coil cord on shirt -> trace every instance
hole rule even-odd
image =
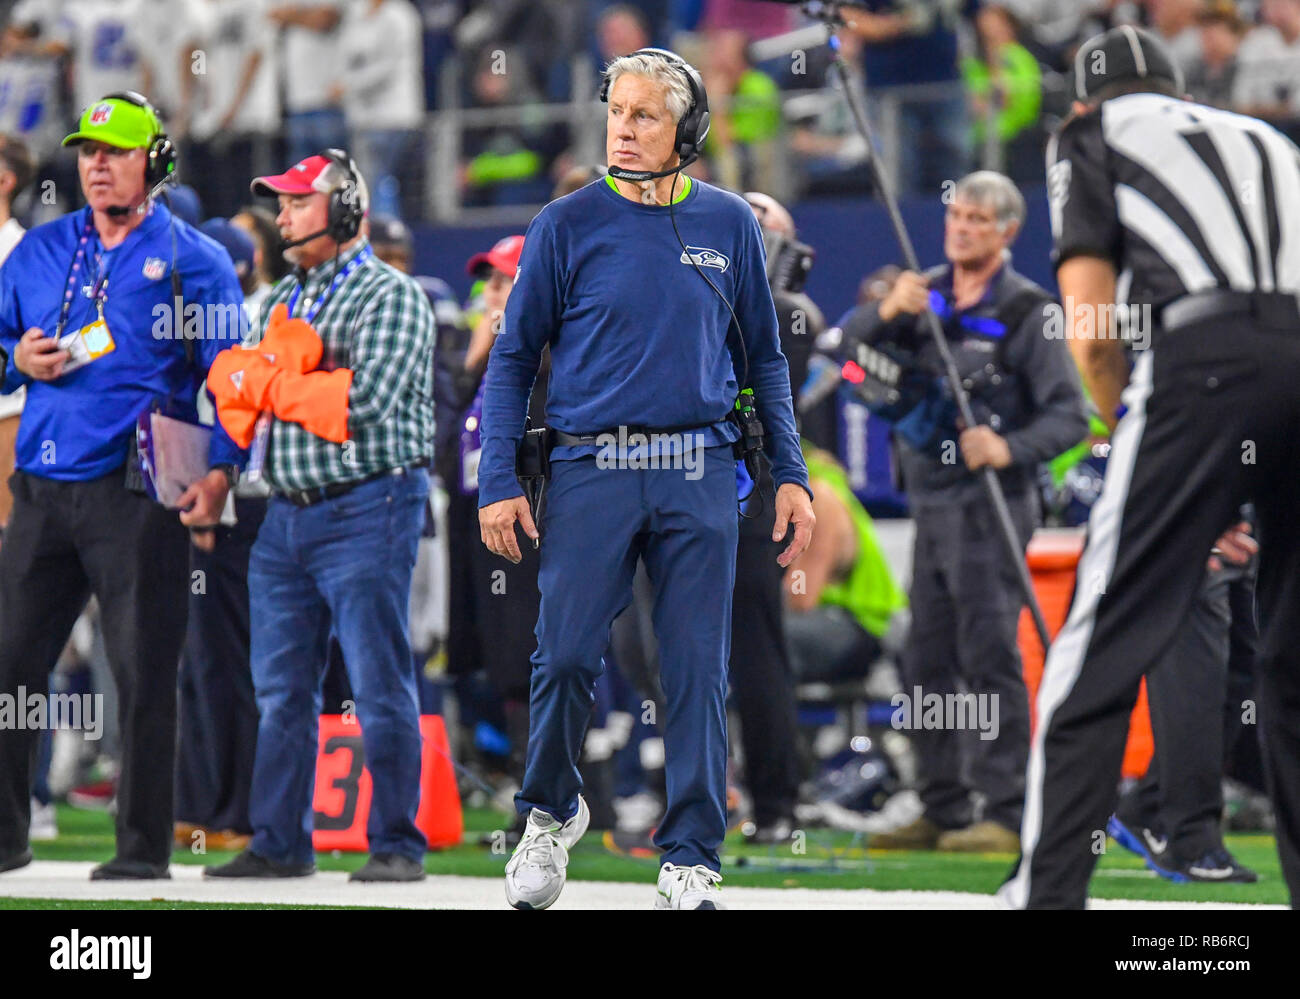
[[[741,457],[753,482],[750,493],[738,499],[738,512],[743,519],[756,519],[764,513],[765,504],[758,486],[761,471],[758,460],[758,454],[762,446],[763,429],[753,406],[753,392],[748,387],[749,363],[741,326],[732,306],[726,297],[703,271],[690,253],[679,231],[675,217],[675,192],[680,173],[680,169],[674,176],[669,196],[669,213],[674,232],[683,250],[683,255],[691,264],[693,268],[710,287],[727,308],[731,318],[727,331],[728,337],[734,324],[743,362],[743,374],[739,381],[739,390],[732,411],[726,418],[734,420],[741,429]],[[758,509],[752,514],[745,514],[743,504],[757,493]]]

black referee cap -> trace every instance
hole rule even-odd
[[[1180,94],[1183,89],[1183,75],[1165,44],[1149,32],[1129,25],[1122,25],[1089,39],[1078,50],[1075,61],[1075,87],[1078,100],[1088,102],[1104,87],[1114,82],[1148,79],[1162,79],[1170,82]]]

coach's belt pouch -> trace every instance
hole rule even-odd
[[[550,453],[555,443],[554,438],[557,432],[546,426],[539,428],[526,430],[519,443],[516,453],[516,475],[522,481],[550,478]]]

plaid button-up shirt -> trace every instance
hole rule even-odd
[[[354,374],[349,394],[348,440],[340,445],[316,436],[295,423],[273,419],[264,475],[274,489],[310,489],[333,483],[349,481],[431,457],[434,438],[432,389],[434,334],[433,314],[425,294],[412,279],[370,256],[333,291],[313,325],[324,343],[320,370],[350,368]],[[328,289],[336,272],[333,257],[309,270],[295,306],[295,315],[305,317],[309,308]],[[290,299],[298,285],[291,274],[274,286],[261,312],[254,342],[260,342],[273,307]],[[338,258],[338,269],[346,267],[368,244],[363,240]]]

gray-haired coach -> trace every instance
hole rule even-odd
[[[766,447],[777,486],[775,538],[794,526],[794,538],[778,560],[786,566],[807,546],[814,522],[758,224],[743,198],[677,174],[697,154],[708,125],[707,98],[697,72],[672,53],[645,49],[610,63],[600,93],[608,101],[607,154],[611,174],[546,207],[529,227],[515,285],[486,376],[479,515],[484,542],[495,552],[517,561],[516,520],[532,538],[538,535],[515,475],[515,454],[541,350],[550,344],[552,367],[547,422],[558,431],[541,527],[540,608],[531,690],[531,726],[524,782],[516,802],[531,818],[507,869],[507,898],[518,908],[544,908],[563,887],[568,850],[587,827],[577,761],[612,620],[629,601],[637,556],[644,560],[655,589],[654,620],[661,651],[668,808],[655,839],[664,852],[656,905],[667,908],[717,908],[718,848],[725,832],[726,690],[737,535],[736,425],[728,420],[747,378],[767,432]],[[634,429],[671,440],[647,462],[645,450],[613,453],[596,442],[606,432],[625,440]]]

